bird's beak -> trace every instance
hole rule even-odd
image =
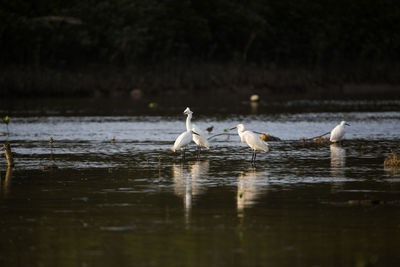
[[[229,130],[233,130],[237,128],[236,126],[234,127],[229,129]]]
[[[193,131],[192,132],[192,133],[199,136],[199,134]]]
[[[350,126],[352,126],[348,123],[345,123],[345,125]]]

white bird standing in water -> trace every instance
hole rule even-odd
[[[192,116],[193,112],[191,111],[189,107],[187,107],[183,113],[187,115],[186,124],[186,128],[188,132],[189,130],[195,132],[196,134],[192,136],[193,141],[196,143],[198,151],[198,156],[199,158],[201,147],[201,146],[206,147],[204,148],[209,149],[209,144],[206,136],[203,131],[194,124],[191,123]]]
[[[184,161],[185,157],[185,150],[187,146],[192,140],[192,135],[198,135],[197,133],[191,130],[187,130],[179,135],[176,139],[174,144],[171,148],[172,151],[175,152],[178,150],[181,150],[182,154],[182,158]]]
[[[260,136],[250,131],[246,130],[243,124],[239,124],[235,127],[231,128],[231,130],[237,128],[238,132],[238,134],[241,138],[241,142],[245,142],[247,143],[249,147],[253,149],[252,163],[254,163],[256,159],[256,151],[258,150],[266,152],[270,151],[269,150],[268,144],[263,141],[260,137]]]
[[[345,133],[345,125],[349,126],[351,125],[346,122],[347,121],[343,121],[333,129],[330,134],[330,141],[334,143],[339,142],[342,140],[343,140]]]

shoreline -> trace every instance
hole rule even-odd
[[[252,65],[228,64],[211,64],[191,65],[163,66],[142,68],[134,67],[119,68],[112,66],[100,66],[70,70],[62,69],[38,68],[23,66],[3,66],[0,75],[0,97],[27,97],[31,98],[46,97],[126,97],[136,98],[147,97],[198,95],[206,94],[213,95],[235,94],[240,95],[258,94],[276,98],[315,98],[320,99],[355,98],[399,98],[400,88],[400,82],[396,78],[396,74],[389,74],[385,77],[377,78],[377,74],[368,78],[361,75],[344,71],[340,72],[331,72],[320,70],[309,70],[301,68],[270,69]]]

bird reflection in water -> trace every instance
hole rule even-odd
[[[202,180],[204,180],[209,170],[209,161],[207,160],[205,161],[197,161],[194,163],[189,165],[179,164],[173,164],[172,169],[173,178],[174,186],[174,192],[177,196],[182,197],[184,202],[185,214],[186,222],[189,223],[190,214],[192,206],[192,198],[200,194],[205,190],[202,187]]]
[[[345,178],[346,153],[346,151],[340,144],[336,143],[330,145],[330,156],[331,176],[334,178],[332,182],[332,192],[335,192],[342,188],[343,182],[337,181],[344,178]]]
[[[255,94],[254,94],[250,96],[250,101],[251,113],[253,114],[257,114],[258,110],[259,102],[260,98],[259,95]]]
[[[268,185],[268,174],[266,170],[256,170],[256,168],[252,168],[247,171],[240,173],[237,179],[237,207],[238,217],[244,217],[244,209],[253,206],[256,202],[256,200],[263,191],[265,191],[265,186]]]
[[[256,114],[258,113],[258,109],[259,103],[257,102],[250,102],[251,112],[252,114]]]

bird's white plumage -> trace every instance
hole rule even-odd
[[[174,152],[175,152],[180,149],[181,150],[183,149],[191,142],[192,138],[192,131],[187,130],[179,135],[176,140],[172,148],[170,149]]]
[[[199,128],[196,125],[192,124],[192,130],[198,134],[199,135],[192,135],[193,139],[193,140],[198,146],[202,146],[208,149],[209,149],[209,144],[204,132]]]
[[[209,149],[209,144],[206,136],[204,132],[198,127],[194,124],[191,123],[192,116],[193,112],[187,107],[183,113],[187,115],[186,123],[186,127],[188,131],[190,130],[196,133],[195,135],[192,135],[192,138],[194,142],[195,142],[197,146],[202,146],[208,149]]]
[[[258,150],[266,152],[270,151],[269,150],[268,144],[263,141],[260,137],[260,136],[250,131],[246,130],[243,124],[240,124],[236,126],[238,130],[238,134],[241,138],[241,142],[243,142],[247,143],[249,147],[250,147],[254,150]]]
[[[330,141],[333,142],[341,142],[339,141],[343,140],[345,133],[345,129],[346,121],[343,121],[333,129],[330,134]]]

